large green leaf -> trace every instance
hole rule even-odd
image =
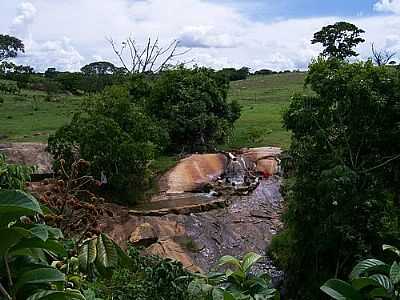
[[[3,225],[11,220],[15,220],[20,217],[25,215],[26,216],[33,215],[37,213],[42,214],[39,202],[31,195],[19,190],[0,190],[0,220]]]
[[[248,253],[244,256],[242,264],[242,267],[245,273],[247,273],[256,262],[262,258],[262,256],[256,253],[251,252],[249,253]]]
[[[369,277],[370,278],[376,281],[383,287],[387,290],[390,291],[393,289],[393,285],[388,276],[381,274],[374,274]]]
[[[29,238],[32,234],[30,231],[20,227],[13,227],[9,228],[0,228],[0,256],[4,256],[10,248],[17,244],[19,242],[24,238]]]
[[[240,269],[242,268],[242,267],[239,260],[236,258],[232,256],[228,255],[221,257],[218,263],[218,266],[223,266],[229,264],[227,265],[232,265]]]
[[[31,239],[26,239],[22,240],[18,243],[11,249],[10,248],[10,253],[11,255],[14,251],[17,252],[22,249],[27,249],[34,248],[47,250],[52,252],[56,254],[61,257],[63,257],[67,256],[67,253],[63,246],[60,242],[56,240],[52,240],[48,239],[48,240],[44,242],[40,239],[36,238],[29,238]]]
[[[380,287],[372,290],[368,293],[369,299],[374,299],[391,298],[390,295],[386,289],[382,287]]]
[[[396,254],[400,257],[400,250],[393,246],[384,244],[382,247],[384,251],[388,251],[387,250],[392,252]]]
[[[387,265],[383,262],[379,260],[375,259],[367,259],[358,263],[353,269],[350,275],[350,279],[353,279],[358,278],[363,274],[373,269],[376,269],[376,267],[384,266]]]
[[[94,263],[96,259],[97,253],[97,246],[96,248],[97,239],[92,239],[87,241],[80,247],[78,257],[79,261],[79,265],[82,271],[86,272],[88,269],[89,265]]]
[[[322,291],[334,299],[339,300],[361,300],[363,299],[361,294],[356,290],[348,283],[344,281],[336,279],[330,279],[320,288]]]
[[[118,262],[118,255],[113,243],[105,234],[100,234],[98,238],[97,239],[97,250],[96,263],[105,268],[113,267],[117,266]]]
[[[61,282],[65,281],[65,275],[61,272],[54,268],[50,267],[48,268],[40,268],[28,271],[24,273],[20,276],[19,277],[16,283],[16,288],[17,290],[24,286],[24,285],[31,284],[45,283],[56,282]]]
[[[390,271],[390,278],[394,285],[400,282],[400,264],[395,261],[392,265]]]
[[[49,235],[48,226],[44,224],[34,224],[30,229],[30,230],[34,236],[38,237],[40,239],[44,242],[48,239]]]
[[[351,284],[355,289],[360,291],[361,290],[365,288],[376,287],[380,286],[378,282],[376,282],[376,280],[369,278],[361,277],[363,278],[358,278],[351,280]]]
[[[80,292],[76,290],[60,291],[54,291],[50,290],[48,291],[40,291],[27,298],[27,300],[67,300],[71,299],[78,300],[85,300],[85,298]]]

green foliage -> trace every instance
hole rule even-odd
[[[226,102],[228,85],[223,83],[213,71],[202,68],[188,69],[178,68],[164,72],[154,81],[151,91],[150,96],[145,105],[149,114],[165,123],[169,133],[171,141],[170,148],[174,151],[179,152],[183,150],[188,152],[211,149],[219,143],[222,143],[231,131],[233,124],[240,116],[240,106],[235,102],[230,103]]]
[[[211,273],[207,275],[197,275],[198,278],[192,281],[188,288],[191,299],[206,300],[226,300],[224,299],[240,300],[244,299],[251,300],[279,299],[279,294],[272,286],[270,277],[265,273],[257,275],[252,274],[251,270],[254,264],[263,257],[255,253],[248,253],[240,260],[231,256],[225,256],[221,257],[219,262],[218,267],[231,266],[233,270],[229,268],[223,273]]]
[[[100,180],[105,176],[109,187],[115,191],[127,193],[132,192],[139,196],[147,185],[149,163],[166,142],[168,136],[157,123],[149,117],[134,103],[129,100],[127,88],[123,87],[111,87],[100,95],[88,99],[84,102],[81,113],[76,114],[69,125],[60,128],[54,135],[49,138],[49,150],[54,156],[56,160],[64,159],[67,165],[71,165],[78,152],[80,157],[90,162],[90,171],[93,176]]]
[[[55,229],[42,224],[33,223],[32,220],[36,219],[43,214],[39,204],[35,198],[21,191],[5,190],[0,190],[0,237],[1,241],[0,252],[0,256],[2,263],[0,266],[0,293],[7,299],[85,299],[79,291],[68,289],[65,276],[62,272],[50,265],[51,261],[48,261],[48,257],[62,257],[67,255],[60,241],[61,233]]]
[[[336,24],[324,26],[319,32],[315,33],[311,44],[321,43],[324,48],[322,55],[326,57],[332,58],[343,59],[354,56],[358,56],[358,54],[352,49],[359,44],[365,42],[365,40],[359,36],[365,31],[350,23],[344,22],[337,22]]]
[[[222,76],[225,80],[230,81],[244,80],[248,77],[250,73],[249,74],[250,69],[246,67],[243,67],[237,70],[234,68],[225,68],[217,72],[218,77],[219,76]]]
[[[86,75],[100,75],[111,74],[115,72],[116,68],[112,63],[102,61],[100,62],[94,62],[87,65],[81,68],[81,72],[85,74]]]
[[[129,257],[110,239],[104,234],[100,234],[100,235],[91,239],[87,240],[79,247],[78,254],[79,269],[84,273],[89,275],[89,278],[94,278],[98,274],[104,277],[110,277],[112,273],[118,266],[122,266],[130,263],[131,261]]]
[[[10,164],[6,163],[6,156],[0,152],[0,189],[24,189],[26,182],[30,180],[30,177],[35,168],[29,166]]]
[[[292,143],[288,152],[294,172],[293,184],[287,191],[287,211],[284,216],[285,228],[284,232],[287,249],[281,257],[278,251],[273,253],[286,268],[288,276],[287,285],[291,297],[299,299],[314,299],[317,294],[316,290],[325,280],[333,276],[341,278],[350,272],[350,262],[374,253],[385,240],[399,239],[400,167],[400,125],[400,75],[397,69],[386,67],[376,67],[370,62],[357,63],[351,64],[340,60],[328,59],[320,59],[311,64],[307,82],[317,95],[313,97],[295,96],[284,116],[284,123],[287,129],[292,131]]]
[[[23,53],[25,49],[23,44],[22,41],[15,37],[7,35],[4,35],[0,34],[0,62],[9,58],[14,58],[18,55],[18,51]]]
[[[337,300],[346,299],[356,300],[371,299],[398,299],[400,296],[400,265],[398,260],[400,257],[400,251],[396,248],[392,246],[384,245],[382,249],[391,251],[397,255],[397,259],[390,265],[376,259],[367,259],[360,262],[354,267],[350,275],[350,283],[337,279],[329,279],[321,288],[321,290],[332,298]]]
[[[187,288],[192,276],[185,270],[180,263],[164,259],[154,256],[141,256],[136,248],[130,248],[129,251],[131,262],[124,264],[125,268],[120,268],[114,271],[111,278],[106,280],[98,280],[91,286],[91,290],[95,292],[95,296],[107,300],[113,299],[118,300],[140,299],[143,300],[164,299],[173,300],[188,300]]]

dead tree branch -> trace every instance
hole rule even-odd
[[[150,37],[142,48],[137,45],[136,41],[129,36],[126,40],[121,43],[121,47],[119,48],[111,37],[107,39],[116,55],[126,71],[132,74],[134,73],[159,72],[164,70],[168,66],[172,64],[178,64],[177,62],[174,62],[175,59],[188,53],[192,49],[189,49],[179,52],[179,41],[175,40],[173,41],[165,47],[161,46],[158,38],[153,41]],[[191,60],[178,63],[181,64],[187,64],[194,61]],[[129,53],[123,53],[127,47]]]
[[[397,52],[390,52],[387,50],[376,50],[373,43],[372,42],[372,47],[373,61],[379,66],[387,65],[392,63],[392,59],[395,57],[396,53]]]

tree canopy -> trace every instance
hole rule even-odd
[[[15,37],[7,35],[4,35],[0,34],[0,62],[7,59],[17,57],[18,53],[19,52],[20,52],[24,53],[25,49],[23,42],[19,39]]]
[[[81,68],[81,72],[85,74],[86,75],[101,75],[112,74],[118,69],[112,63],[104,61],[98,61],[100,62],[95,62],[88,64]]]
[[[336,24],[330,25],[325,26],[319,31],[314,34],[314,38],[312,40],[312,44],[320,43],[324,48],[322,55],[328,57],[343,59],[354,56],[358,56],[358,54],[352,49],[359,44],[365,41],[360,35],[366,32],[353,24],[345,22],[337,22]]]

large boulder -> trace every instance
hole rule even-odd
[[[183,193],[197,190],[206,184],[212,182],[224,173],[227,161],[226,157],[222,154],[193,154],[179,162],[173,169],[166,173],[160,181],[160,191],[169,194]]]
[[[132,233],[129,240],[133,245],[138,246],[142,246],[147,247],[151,245],[156,242],[157,242],[158,238],[157,234],[154,228],[151,224],[147,223],[143,223],[138,226]]]
[[[7,162],[15,164],[20,164],[32,166],[36,166],[35,174],[44,175],[53,173],[52,166],[52,158],[50,154],[46,151],[47,144],[41,143],[8,143],[6,144],[0,144],[0,152],[5,154],[7,158]]]

